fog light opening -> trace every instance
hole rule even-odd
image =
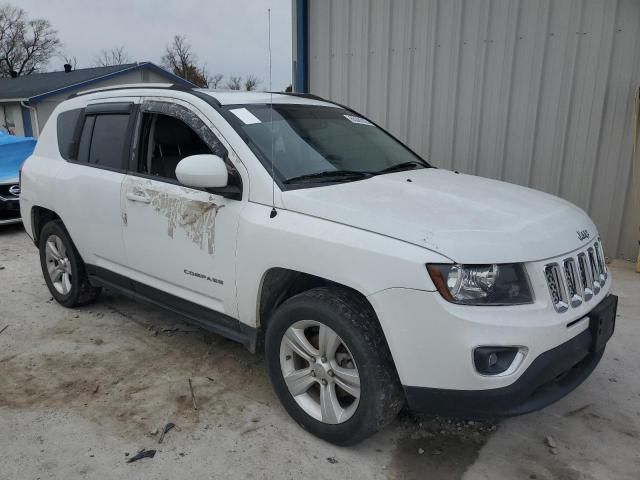
[[[475,348],[473,355],[474,363],[477,372],[486,376],[503,376],[512,373],[520,364],[526,353],[526,348],[521,347],[487,346]]]
[[[494,368],[498,362],[498,356],[495,352],[491,352],[489,355],[488,360],[488,364],[489,368]]]

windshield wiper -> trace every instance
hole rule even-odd
[[[431,166],[425,162],[415,160],[417,161],[412,161],[404,162],[391,166],[375,172],[376,175],[381,174],[395,172],[397,171],[410,170],[420,167],[421,168],[431,168]]]
[[[330,171],[326,171],[315,173],[302,175],[289,178],[283,181],[284,184],[320,181],[350,181],[363,179],[372,176],[372,172],[343,170],[334,170]]]
[[[315,182],[330,181],[334,182],[341,181],[353,181],[371,177],[377,175],[405,170],[411,170],[417,168],[433,168],[424,161],[414,160],[397,164],[375,172],[369,171],[336,170],[326,171],[292,177],[284,180],[285,184],[309,182]]]

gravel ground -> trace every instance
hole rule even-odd
[[[0,228],[0,330],[7,327],[0,335],[0,479],[136,478],[141,479],[215,478],[283,479],[292,478],[407,479],[640,479],[640,277],[629,263],[617,262],[611,267],[615,279],[614,290],[620,297],[618,328],[599,367],[586,383],[563,400],[541,412],[493,423],[421,418],[404,412],[389,428],[354,448],[338,448],[313,438],[290,420],[270,388],[262,358],[223,338],[204,333],[169,314],[106,292],[95,305],[69,311],[52,301],[41,276],[37,252],[20,226]],[[157,450],[156,456],[131,463],[126,462],[143,448]],[[169,421],[176,425],[159,444],[160,432]],[[198,404],[195,410],[189,388],[190,378]]]

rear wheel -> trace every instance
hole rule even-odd
[[[39,240],[40,260],[44,278],[51,294],[57,302],[67,307],[73,307],[87,304],[92,302],[100,295],[100,288],[94,287],[89,283],[84,264],[61,221],[55,220],[47,223],[42,229]]]
[[[404,398],[384,336],[369,304],[357,294],[341,288],[316,288],[289,299],[277,310],[269,322],[266,335],[266,354],[271,381],[278,396],[290,415],[311,433],[334,444],[347,445],[359,442],[392,421],[404,403]]]

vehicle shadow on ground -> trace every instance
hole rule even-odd
[[[407,411],[400,414],[395,426],[403,432],[397,440],[397,445],[389,471],[389,479],[415,479],[444,480],[461,478],[467,469],[477,460],[480,451],[497,428],[496,424],[491,422],[456,419],[433,418],[414,414]]]
[[[25,231],[24,227],[22,223],[14,223],[16,224],[0,225],[0,239],[1,239],[3,235],[15,234],[16,233],[21,231]]]

